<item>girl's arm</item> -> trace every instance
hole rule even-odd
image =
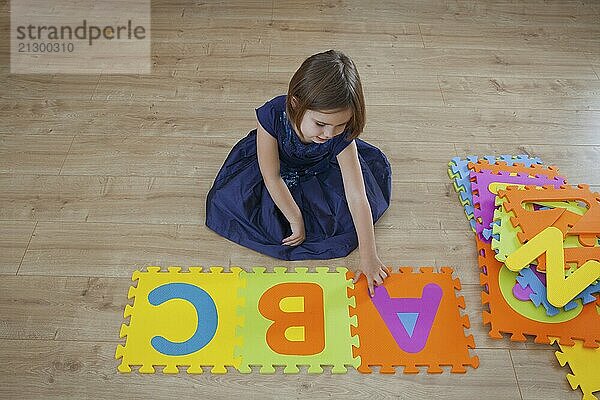
[[[304,241],[305,235],[303,218],[300,210],[293,198],[289,190],[280,175],[280,165],[277,140],[273,137],[257,121],[257,154],[259,166],[265,185],[275,204],[284,215],[290,224],[292,235],[283,239],[282,244],[294,246],[298,245]]]
[[[388,275],[386,268],[377,255],[374,233],[373,221],[370,206],[367,197],[355,140],[336,156],[341,170],[345,194],[358,237],[360,261],[359,270],[355,277],[355,283],[363,273],[367,280],[370,295],[374,296],[374,282],[379,286]]]

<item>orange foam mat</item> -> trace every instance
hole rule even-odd
[[[550,344],[550,337],[556,337],[561,345],[574,346],[574,339],[583,341],[583,347],[596,348],[600,347],[600,316],[596,310],[594,302],[583,306],[580,303],[576,309],[560,313],[549,321],[543,309],[537,308],[530,302],[524,302],[515,298],[512,291],[518,273],[509,270],[500,262],[495,259],[494,253],[489,244],[476,238],[478,254],[478,261],[481,271],[480,278],[481,284],[484,288],[482,295],[482,303],[490,309],[483,311],[483,325],[490,325],[489,337],[503,339],[502,333],[510,334],[510,340],[522,342],[527,340],[526,335],[534,336],[536,343]]]
[[[529,166],[520,163],[516,163],[509,165],[503,161],[498,161],[494,163],[489,163],[489,161],[485,159],[479,159],[476,163],[471,162],[468,164],[468,168],[476,172],[480,172],[483,170],[488,170],[494,173],[498,173],[502,171],[512,173],[525,173],[531,176],[543,175],[549,178],[554,178],[559,177],[559,169],[553,166],[546,166],[537,164],[533,164]]]
[[[451,366],[451,373],[466,373],[466,365],[475,368],[479,365],[478,357],[470,355],[469,349],[474,349],[475,345],[473,335],[465,336],[464,330],[470,326],[468,316],[461,314],[460,310],[465,308],[464,297],[457,297],[455,292],[461,288],[459,279],[452,279],[452,268],[442,267],[438,273],[431,267],[426,267],[415,270],[409,267],[403,267],[396,273],[392,273],[385,281],[383,286],[376,287],[374,298],[369,298],[365,279],[361,279],[349,292],[349,296],[355,296],[357,306],[351,309],[351,315],[357,315],[358,327],[352,326],[352,333],[360,338],[360,346],[353,349],[353,356],[360,356],[361,362],[358,371],[370,374],[372,366],[379,366],[379,373],[396,373],[395,367],[402,366],[404,373],[418,373],[421,366],[428,367],[427,373],[443,373],[441,366]]]
[[[591,192],[588,185],[573,186],[565,185],[560,188],[545,186],[541,189],[531,186],[526,186],[524,191],[513,187],[508,187],[506,191],[499,191],[498,196],[507,198],[503,205],[506,210],[515,214],[511,219],[511,225],[521,228],[522,232],[517,234],[519,240],[523,243],[537,235],[540,231],[549,226],[555,226],[563,231],[563,236],[570,235],[577,235],[581,244],[588,247],[596,246],[600,235],[600,194]],[[548,201],[566,201],[569,200],[580,201],[586,203],[588,210],[581,216],[577,215],[560,208],[556,208],[545,210],[526,210],[521,204]]]

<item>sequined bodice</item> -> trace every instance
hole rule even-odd
[[[288,187],[292,188],[297,185],[300,179],[316,175],[321,172],[330,167],[330,162],[334,155],[333,149],[340,139],[344,140],[341,135],[330,140],[325,143],[303,143],[293,129],[284,110],[280,115],[280,120],[284,129],[278,137],[278,144],[280,155],[280,171],[282,178]]]

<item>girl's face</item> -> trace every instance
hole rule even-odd
[[[350,120],[352,116],[352,110],[349,108],[340,110],[326,110],[320,111],[310,110],[306,110],[301,122],[300,129],[303,135],[299,134],[301,140],[306,143],[312,142],[321,144],[344,132],[347,124]]]

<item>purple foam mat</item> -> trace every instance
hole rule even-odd
[[[481,170],[480,172],[470,171],[471,184],[473,192],[473,201],[474,205],[479,205],[479,207],[474,207],[474,215],[476,232],[482,240],[489,243],[491,238],[486,240],[483,234],[483,229],[490,229],[493,221],[495,206],[495,199],[496,195],[489,190],[489,184],[495,182],[514,184],[542,186],[547,185],[552,185],[558,188],[566,182],[563,177],[549,178],[543,175],[539,175],[532,177],[525,174],[510,175],[510,172],[502,171],[497,174],[489,170]],[[479,218],[481,222],[478,222]]]

